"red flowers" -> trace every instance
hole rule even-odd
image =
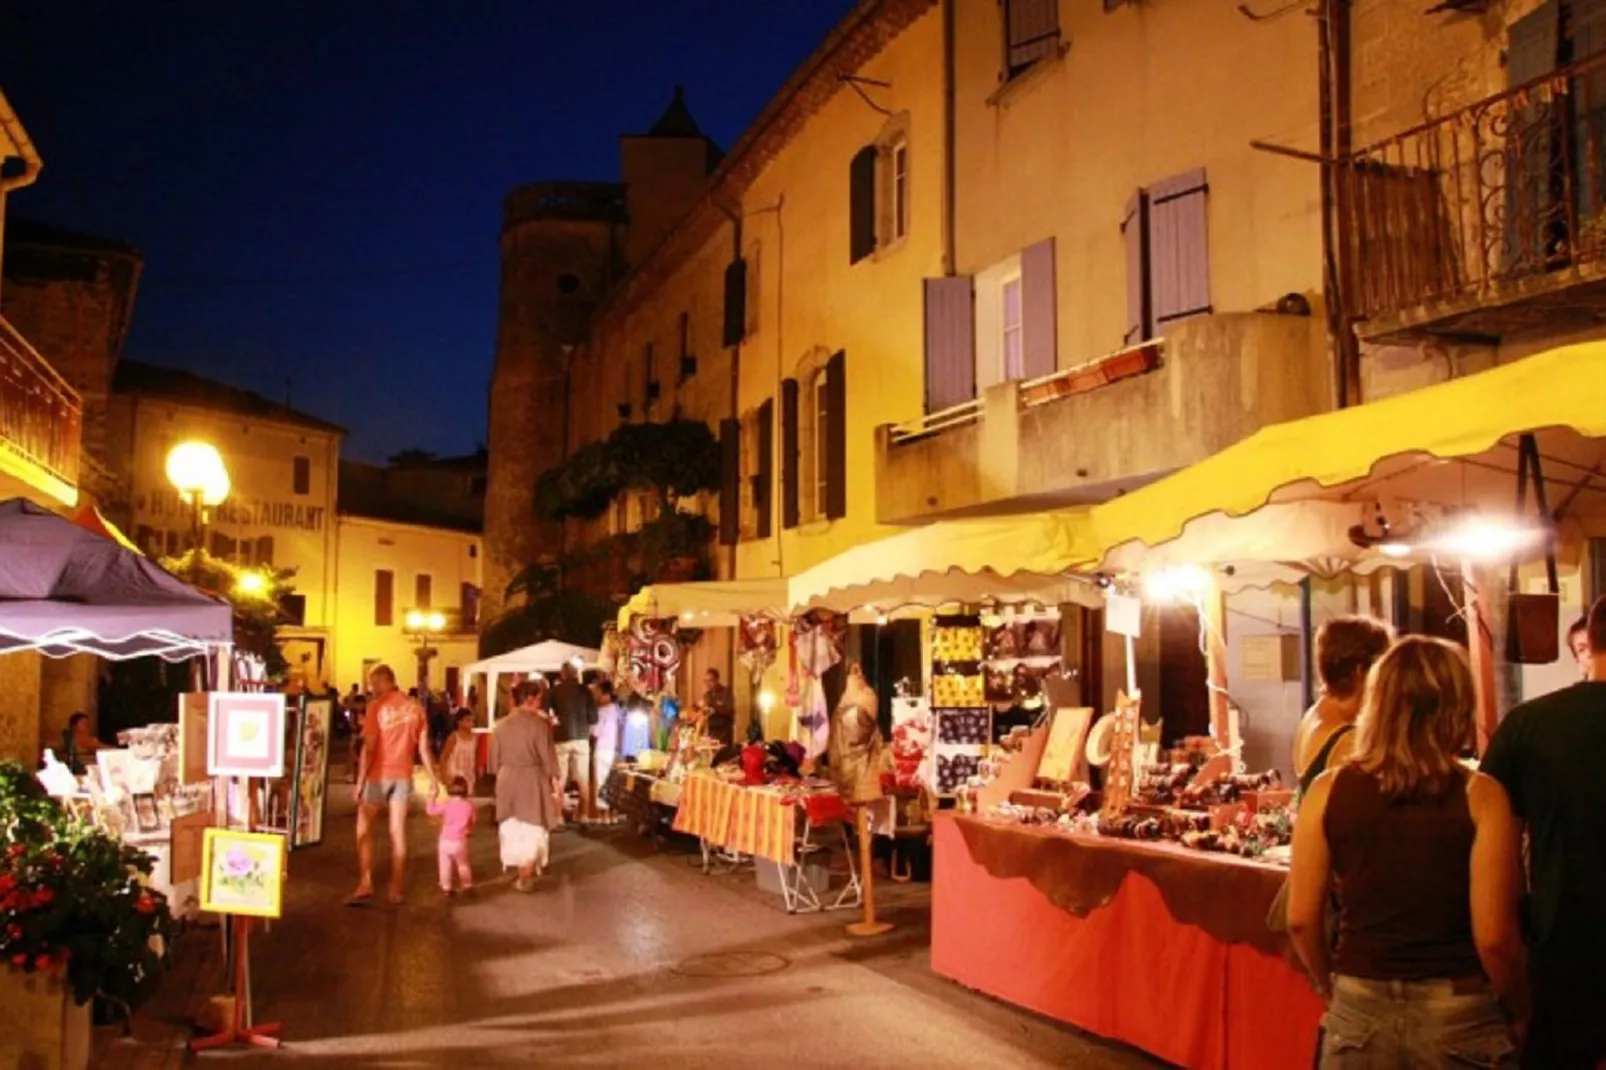
[[[11,961],[13,965],[19,968],[27,967],[28,957],[25,953],[19,953],[12,956]]]
[[[20,925],[14,923],[7,926],[6,931],[7,938],[13,941],[22,939],[23,931]]]
[[[8,857],[14,860],[24,854],[27,849],[26,845],[18,843],[11,846],[8,851]]]
[[[55,894],[53,889],[46,887],[40,889],[32,895],[34,906],[41,906],[48,905],[54,898]]]
[[[53,959],[47,954],[40,954],[35,959],[34,963],[36,970],[46,970],[52,965]]]
[[[16,888],[17,882],[14,876],[10,874],[0,875],[0,894],[10,893]]]

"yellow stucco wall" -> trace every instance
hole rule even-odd
[[[481,540],[480,535],[360,517],[342,516],[338,523],[338,560],[335,584],[333,678],[343,692],[361,680],[366,662],[389,663],[404,688],[417,683],[417,640],[403,631],[405,610],[416,607],[416,578],[421,574],[430,576],[431,607],[456,620],[462,584],[481,585]],[[477,658],[477,634],[458,630],[430,643],[439,652],[430,665],[430,686],[437,690],[445,687],[447,668],[460,668]],[[394,576],[392,625],[380,626],[375,623],[375,574],[388,569]]]
[[[1320,173],[1315,164],[1254,150],[1248,142],[1258,139],[1309,152],[1319,149],[1316,24],[1300,13],[1255,24],[1225,1],[1158,0],[1105,12],[1100,4],[1063,2],[1059,6],[1063,55],[1043,62],[1003,89],[999,79],[1002,4],[958,3],[956,128],[957,176],[956,269],[972,275],[1046,237],[1055,238],[1059,367],[1074,366],[1120,348],[1126,324],[1126,281],[1121,219],[1136,189],[1197,168],[1207,171],[1210,299],[1216,312],[1249,311],[1294,291],[1319,299],[1321,288]]]

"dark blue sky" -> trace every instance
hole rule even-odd
[[[147,260],[126,356],[191,369],[283,399],[289,377],[293,403],[351,429],[346,455],[376,460],[407,446],[466,452],[483,439],[485,396],[494,352],[499,204],[508,187],[543,178],[617,178],[617,134],[647,129],[680,83],[702,128],[727,149],[852,0],[278,0],[142,0],[8,0],[0,6],[0,82],[46,161],[39,183],[12,196],[12,212],[138,244]]]

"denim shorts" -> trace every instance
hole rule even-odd
[[[409,799],[412,787],[410,779],[387,779],[375,781],[369,781],[364,787],[362,795],[362,803],[367,806],[380,807],[397,800],[405,802]]]
[[[1499,1007],[1487,983],[1467,983],[1444,980],[1405,982],[1336,976],[1332,1001],[1322,1020],[1323,1036],[1319,1066],[1341,1070],[1371,1070],[1388,1067],[1517,1067],[1517,1055]]]

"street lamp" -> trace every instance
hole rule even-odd
[[[227,499],[231,489],[231,482],[220,453],[210,443],[193,440],[174,445],[166,457],[165,472],[168,479],[183,500],[191,504],[193,548],[198,551],[202,545],[203,509],[217,506]]]
[[[447,618],[439,611],[424,609],[408,609],[404,615],[404,633],[418,639],[418,684],[421,700],[427,700],[429,690],[428,677],[429,662],[436,652],[430,644],[431,638],[445,632]]]

